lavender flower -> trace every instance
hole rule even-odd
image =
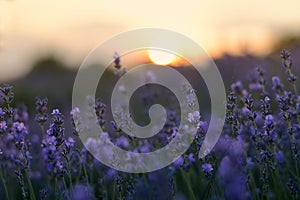
[[[267,95],[264,99],[265,100],[261,100],[262,104],[261,106],[262,114],[265,118],[266,116],[271,114],[271,110],[270,99]]]
[[[279,151],[277,152],[276,153],[276,158],[277,162],[281,164],[284,163],[284,156],[282,152],[283,151]]]
[[[288,82],[293,86],[294,94],[297,96],[298,91],[297,90],[296,83],[295,85],[297,78],[297,76],[293,74],[291,70],[292,64],[292,62],[291,53],[285,50],[282,50],[281,53],[282,64],[284,67],[288,76]]]
[[[13,120],[16,121],[22,122],[26,123],[28,121],[29,117],[27,110],[27,107],[23,105],[22,106],[18,106],[20,107],[14,109],[14,113]]]
[[[203,165],[202,163],[202,171],[206,173],[209,173],[214,170],[213,169],[212,165],[208,163],[204,163]]]
[[[296,199],[298,198],[299,190],[299,186],[297,182],[291,178],[290,178],[287,184],[287,186],[292,194],[295,198]]]
[[[28,131],[25,125],[21,122],[22,123],[18,122],[15,122],[13,125],[12,129],[12,133],[14,137],[15,141],[15,143],[18,149],[21,150],[25,147],[25,135],[28,134]]]
[[[234,92],[236,94],[242,94],[242,92],[243,86],[241,81],[237,81],[237,82],[232,84],[231,87],[232,92]]]
[[[297,100],[296,107],[296,114],[299,115],[300,115],[300,95]]]
[[[249,85],[249,89],[253,91],[261,91],[263,89],[261,84],[257,83],[250,83]]]
[[[42,127],[44,123],[48,120],[47,109],[48,100],[47,98],[41,99],[38,97],[36,97],[36,109],[37,113],[35,117],[35,121],[38,122]]]
[[[71,110],[70,114],[73,116],[75,116],[79,114],[80,112],[80,111],[78,107],[75,107],[75,108]]]
[[[45,189],[43,189],[39,191],[40,195],[40,199],[42,200],[46,200],[47,196],[47,189],[43,188]]]
[[[249,168],[253,168],[254,167],[254,163],[251,157],[247,157],[246,161],[247,165]]]
[[[23,175],[20,170],[15,170],[15,172],[16,178],[18,183],[21,188],[22,192],[22,196],[25,200],[27,197],[27,193],[24,188],[24,184],[25,186],[24,182]]]
[[[64,143],[67,149],[71,149],[74,145],[75,141],[72,137],[69,137],[68,140],[64,141],[66,142]]]
[[[195,161],[194,155],[195,154],[191,153],[187,155],[187,157],[190,163],[196,162]]]
[[[36,98],[36,115],[35,120],[43,129],[42,142],[31,124],[31,119],[24,106],[14,107],[12,86],[3,85],[0,90],[0,166],[0,187],[2,191],[0,198],[19,198],[34,199],[35,189],[43,188],[40,192],[40,199],[95,199],[99,198],[108,199],[133,199],[146,198],[155,199],[184,197],[194,199],[204,198],[209,199],[215,198],[228,199],[299,199],[299,187],[297,179],[299,171],[300,105],[300,98],[297,94],[296,81],[298,77],[291,72],[292,64],[291,54],[287,51],[281,51],[282,64],[288,75],[287,79],[294,89],[294,93],[284,87],[280,78],[275,76],[268,83],[264,76],[271,74],[260,69],[255,72],[255,77],[250,80],[249,91],[243,88],[244,82],[239,81],[232,83],[226,104],[226,120],[221,137],[211,153],[198,161],[195,157],[202,145],[208,128],[210,115],[205,113],[200,117],[200,112],[191,112],[185,120],[197,125],[197,133],[193,143],[189,147],[186,152],[175,160],[172,165],[156,172],[149,173],[133,174],[118,172],[105,166],[96,160],[90,152],[77,141],[79,134],[84,131],[79,128],[87,126],[81,123],[80,114],[90,116],[95,113],[99,124],[105,132],[98,134],[101,140],[112,141],[117,146],[127,151],[146,154],[152,150],[165,146],[172,141],[179,131],[180,118],[176,108],[172,110],[167,110],[168,115],[166,123],[160,133],[151,138],[145,139],[135,138],[125,135],[115,122],[107,124],[105,119],[110,117],[111,112],[106,112],[107,107],[100,98],[90,98],[88,112],[84,113],[76,107],[70,113],[70,121],[66,120],[59,109],[54,109],[48,113],[47,109],[48,100]],[[194,106],[195,89],[188,87],[184,90],[190,108]],[[89,150],[99,150],[100,140],[89,137],[86,144]],[[113,59],[116,73],[120,77],[122,73],[121,58],[117,53]],[[111,159],[115,164],[119,164],[117,157],[110,148],[104,148],[101,153]],[[150,93],[140,97],[141,103],[154,104],[156,100]],[[140,78],[156,79],[150,71]],[[19,184],[20,190],[14,190],[14,182]],[[119,92],[126,92],[126,88],[121,87]],[[187,130],[188,125],[183,124],[183,131]],[[31,182],[32,178],[36,179],[32,186]],[[41,144],[42,153],[37,147]],[[43,161],[44,165],[39,164],[39,160]],[[73,129],[69,131],[68,123]],[[112,129],[114,134],[108,134]],[[133,159],[129,156],[123,159]],[[281,182],[287,182],[286,187]],[[208,188],[202,191],[198,188]],[[262,63],[268,67],[267,62]],[[132,165],[127,167],[136,167]]]
[[[287,70],[291,68],[292,64],[291,54],[290,52],[286,50],[282,50],[280,53],[280,56],[282,60],[282,64]]]
[[[3,119],[5,114],[5,113],[1,107],[0,108],[0,119]]]
[[[121,60],[119,55],[116,51],[115,53],[114,58],[114,65],[115,63],[114,67],[117,69],[120,69],[121,67],[120,62]]]
[[[119,138],[116,140],[116,145],[120,146],[121,147],[125,148],[129,147],[129,142],[127,138],[123,136]]]
[[[0,121],[0,136],[3,135],[7,128],[7,126],[6,121]]]
[[[80,200],[87,199],[91,200],[96,199],[94,193],[94,192],[91,186],[89,185],[76,185],[71,191],[71,199],[74,200]]]
[[[274,76],[273,78],[272,76],[273,89],[278,95],[282,94],[283,90],[283,84],[281,82],[280,78],[276,76]]]
[[[56,145],[59,146],[64,142],[64,131],[63,125],[64,121],[63,116],[58,109],[54,109],[52,113],[52,122],[47,130],[47,135],[51,137],[51,136],[55,136],[54,137],[56,141]]]
[[[271,115],[267,115],[265,118],[265,122],[264,129],[265,127],[268,131],[269,130],[273,129],[273,116]]]
[[[195,111],[194,113],[188,113],[188,121],[191,123],[198,123],[198,122],[200,119],[200,115],[199,111]]]
[[[59,110],[60,109],[54,109],[52,112],[52,122],[47,130],[47,134],[45,138],[42,142],[43,153],[43,157],[47,167],[46,167],[48,172],[55,180],[58,176],[66,173],[66,166],[62,156],[68,161],[68,156],[72,147],[73,147],[75,141],[71,137],[66,141],[65,142],[64,134],[64,130],[63,125],[64,121],[63,116]],[[63,148],[59,148],[62,147],[63,145]]]
[[[14,98],[13,87],[13,86],[6,84],[5,84],[1,87],[0,88],[0,98],[8,105],[12,102]]]
[[[127,68],[123,67],[123,72],[122,69],[122,65],[119,63],[121,63],[121,59],[118,53],[116,52],[115,51],[114,57],[114,61],[115,75],[118,77],[120,77],[126,73],[126,69]]]
[[[173,162],[174,166],[178,168],[183,165],[184,161],[184,158],[181,156]]]
[[[106,110],[106,106],[103,102],[101,98],[97,98],[95,101],[95,108],[94,108],[97,118],[98,122],[102,129],[104,129],[104,126],[106,122],[104,119],[104,115]]]
[[[52,113],[51,114],[55,116],[57,115],[61,115],[61,111],[60,113],[59,109],[53,109]]]
[[[78,137],[81,130],[80,129],[80,115],[79,117],[80,111],[78,107],[75,107],[72,111],[71,109],[70,115],[71,113],[71,122],[73,130],[72,134],[73,133],[76,137]]]

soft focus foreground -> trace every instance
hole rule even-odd
[[[299,165],[300,109],[300,99],[297,80],[290,52],[283,50],[280,54],[282,70],[279,63],[274,64],[278,71],[285,72],[285,76],[269,76],[275,71],[269,71],[258,68],[254,72],[250,82],[236,80],[228,89],[227,102],[223,102],[227,109],[226,122],[221,137],[214,149],[209,155],[202,159],[198,159],[198,152],[205,136],[209,117],[207,113],[202,113],[198,126],[197,136],[187,152],[166,168],[150,173],[131,174],[116,171],[105,166],[96,160],[83,146],[78,138],[79,130],[75,127],[79,120],[75,118],[80,111],[76,108],[64,113],[65,106],[57,105],[50,109],[51,98],[35,98],[35,114],[28,114],[26,106],[15,106],[13,87],[6,84],[2,85],[0,89],[1,102],[0,115],[0,176],[1,180],[0,193],[0,199],[174,199],[299,199],[300,169]],[[114,121],[108,119],[110,114],[100,94],[92,110],[96,113],[99,125],[109,133],[105,136],[116,145],[129,151],[145,153],[165,146],[176,134],[178,130],[179,115],[176,100],[170,99],[167,122],[159,134],[153,138],[141,140],[124,134]],[[147,113],[148,106],[158,101],[160,96],[166,94],[164,90],[149,86],[142,89],[142,95],[136,95],[142,104],[135,104],[138,108],[143,108],[142,113]],[[115,60],[116,73],[114,78],[118,79],[124,73],[119,70],[119,60]],[[191,113],[189,120],[193,120],[200,117],[199,113]],[[139,113],[135,115],[138,120],[143,114]],[[98,145],[92,141],[89,145]]]

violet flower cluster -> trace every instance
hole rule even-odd
[[[199,159],[197,155],[203,142],[209,122],[205,120],[199,112],[189,114],[189,121],[197,121],[197,134],[194,141],[185,154],[179,157],[170,165],[160,170],[148,173],[132,174],[117,171],[108,167],[97,161],[81,143],[79,137],[85,131],[79,130],[80,119],[79,115],[81,111],[77,108],[72,109],[69,113],[57,108],[49,109],[47,98],[36,98],[36,115],[31,117],[28,113],[25,106],[15,106],[13,87],[4,83],[0,88],[0,199],[144,199],[299,199],[300,169],[299,165],[300,153],[299,145],[300,131],[300,97],[298,93],[298,87],[297,77],[293,72],[293,64],[290,52],[283,50],[280,56],[288,85],[284,85],[283,77],[276,76],[268,78],[268,73],[259,68],[248,84],[241,80],[232,84],[228,91],[226,106],[226,121],[221,137],[212,152],[204,158]],[[109,119],[108,106],[98,97],[90,110],[96,114],[98,123],[102,130],[107,131],[103,136],[124,150],[142,153],[150,152],[160,148],[170,142],[178,132],[180,113],[175,109],[167,109],[168,118],[164,127],[155,137],[147,139],[139,139],[123,133],[121,128],[114,121]],[[122,67],[120,57],[116,54],[114,58],[114,64],[117,79],[126,72]],[[141,101],[145,103],[150,102],[155,102],[155,97],[146,96]],[[164,93],[154,88],[156,96],[163,95]],[[147,86],[148,94],[153,94],[152,87]],[[97,145],[96,141],[90,140],[89,145]],[[35,126],[30,123],[30,119],[34,119]]]

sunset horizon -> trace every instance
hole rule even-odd
[[[31,66],[38,58],[52,54],[61,59],[69,66],[76,68],[84,59],[93,48],[117,34],[131,30],[148,27],[168,29],[188,36],[204,48],[211,57],[216,58],[220,57],[224,54],[242,55],[246,52],[260,56],[267,55],[276,41],[287,36],[299,35],[300,15],[292,1],[288,2],[273,2],[267,13],[263,8],[269,2],[253,1],[249,3],[241,3],[236,0],[227,1],[226,6],[218,6],[218,1],[213,1],[204,3],[191,1],[184,4],[176,1],[171,3],[166,2],[146,4],[136,1],[131,2],[140,6],[138,10],[133,7],[125,7],[126,3],[114,1],[108,4],[103,1],[94,1],[90,4],[86,2],[78,2],[71,5],[69,1],[57,2],[48,0],[41,2],[33,0],[25,0],[7,1],[0,1],[0,50],[1,78],[9,77],[13,78],[29,71]],[[285,14],[281,10],[284,4],[289,8],[289,13]],[[164,9],[171,5],[173,9]]]

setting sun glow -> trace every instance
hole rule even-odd
[[[164,51],[160,50],[156,50],[150,49],[148,51],[148,55],[151,61],[156,64],[159,65],[166,65],[170,64],[175,61],[176,57],[174,54]]]

